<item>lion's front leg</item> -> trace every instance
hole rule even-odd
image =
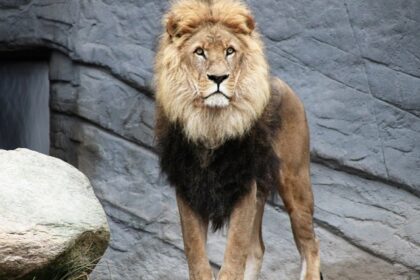
[[[187,259],[189,270],[189,276],[190,280],[212,280],[214,279],[213,275],[206,252],[206,245],[208,222],[203,220],[198,214],[193,211],[183,198],[177,195],[177,202],[180,215],[183,239],[184,241],[184,248]]]
[[[251,241],[251,237],[253,229],[254,220],[257,208],[257,187],[255,181],[252,185],[251,191],[239,201],[237,203],[234,208],[230,217],[226,249],[224,257],[224,261],[218,276],[218,280],[243,280],[244,278],[245,267]]]

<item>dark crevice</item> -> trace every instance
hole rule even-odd
[[[405,264],[399,262],[386,256],[374,251],[367,247],[361,245],[357,243],[352,239],[345,235],[342,231],[335,227],[329,224],[325,221],[318,219],[314,217],[315,224],[324,230],[340,238],[364,252],[374,257],[382,260],[394,266],[396,262],[397,263],[402,266],[420,273],[420,270],[415,267],[411,267]],[[278,212],[281,211],[287,213],[283,205],[274,204],[273,202],[269,201],[268,204],[273,207],[274,210]]]
[[[155,154],[156,154],[156,149],[155,147],[140,141],[137,139],[128,138],[108,128],[105,128],[93,121],[84,117],[71,113],[59,111],[57,110],[51,109],[51,113],[55,114],[69,117],[80,121],[88,124],[96,128],[118,138],[128,142]]]
[[[332,77],[332,76],[317,69],[309,65],[291,53],[279,47],[275,47],[282,52],[287,55],[283,55],[279,53],[274,53],[277,55],[288,60],[293,63],[298,65],[311,71],[318,73],[324,77],[337,83],[342,85],[347,88],[349,88],[353,90],[363,94],[367,94],[367,92],[352,86],[336,78]]]
[[[386,63],[364,56],[362,56],[362,58],[369,62],[374,64],[378,64],[383,66],[396,72],[404,74],[416,79],[420,79],[420,76],[406,72],[402,70],[396,69],[393,67],[389,65],[391,64]]]
[[[129,228],[141,233],[149,235],[167,245],[173,249],[174,249],[177,251],[184,252],[184,250],[178,246],[168,241],[161,238],[156,234],[143,228],[137,227],[131,225],[125,221],[117,218],[115,217],[110,217],[115,223],[119,225],[123,225],[124,227]]]
[[[126,223],[126,221],[113,217],[110,218],[117,224],[121,224],[125,226],[123,227],[127,227],[136,231],[138,231],[151,236],[151,237],[156,239],[173,249],[184,254],[185,254],[184,249],[167,240],[165,240],[160,237],[156,233],[146,230],[143,228],[135,227],[130,225]],[[216,269],[220,269],[221,267],[220,265],[210,260],[209,261],[211,266]]]
[[[102,71],[108,74],[127,85],[140,92],[152,100],[154,100],[154,90],[146,85],[141,85],[132,80],[131,80],[116,72],[111,66],[104,64],[84,61],[81,57],[77,56],[70,48],[70,47],[52,40],[45,38],[41,38],[39,39],[28,39],[23,45],[21,42],[7,41],[9,42],[0,41],[0,51],[10,51],[10,53],[13,51],[25,50],[44,49],[49,53],[56,51],[60,52],[65,55],[75,63],[83,66],[92,67]]]
[[[265,33],[263,33],[265,36],[265,38],[275,43],[278,43],[288,41],[298,37],[301,33],[302,32],[299,32],[292,34],[283,38],[278,39],[274,38],[269,34]]]
[[[327,42],[319,39],[313,36],[312,36],[309,38],[317,42],[334,48],[340,51],[341,52],[352,55],[353,56],[357,56],[357,55],[353,53],[343,49],[337,46]]]
[[[100,65],[79,60],[75,60],[65,54],[63,54],[70,58],[75,65],[82,66],[88,68],[95,69],[95,70],[100,72],[111,76],[116,79],[122,83],[126,86],[140,93],[153,102],[154,100],[154,90],[146,86],[142,86],[127,79],[126,79],[112,71],[112,68],[111,68],[106,65]]]
[[[90,62],[87,62],[80,59],[71,58],[74,62],[80,65],[88,67],[92,67],[96,69],[100,70],[108,74],[127,85],[140,92],[152,100],[154,100],[154,91],[153,89],[149,87],[144,85],[140,85],[137,83],[131,80],[126,78],[120,74],[116,73],[110,66],[103,64],[98,64]]]
[[[400,105],[399,104],[391,103],[391,102],[376,96],[372,94],[372,95],[374,99],[386,104],[400,111],[404,111],[402,112],[409,114],[417,119],[420,119],[420,115],[416,115],[418,114],[412,112],[408,109],[404,108]]]
[[[322,128],[324,128],[328,130],[334,131],[343,135],[347,137],[351,136],[349,134],[342,131],[340,129],[325,125],[317,122],[316,125]]]
[[[47,49],[51,52],[52,51],[58,51],[62,52],[66,54],[71,53],[71,50],[66,46],[45,38],[28,38],[22,43],[17,40],[1,41],[0,39],[0,51],[15,51],[26,50],[43,49]]]
[[[106,212],[107,212],[107,216],[112,219],[117,219],[110,211],[108,214],[108,209],[110,208],[114,208],[114,210],[121,212],[126,215],[134,217],[143,225],[141,226],[146,226],[151,223],[139,216],[134,212],[113,202],[106,198],[105,199],[103,196],[99,198],[101,202],[105,207],[104,208]],[[124,225],[128,226],[130,225],[126,222],[125,221]],[[133,228],[137,228],[138,227],[130,226]]]
[[[46,43],[49,48],[51,45],[51,48],[55,49],[55,47],[59,49],[57,50],[65,50],[66,53],[70,53],[71,51],[71,49],[67,46],[56,41],[50,39],[44,38],[42,38],[41,41]]]
[[[71,29],[74,25],[71,23],[70,23],[56,19],[48,18],[44,16],[40,15],[37,15],[36,17],[41,20],[47,21],[49,22],[56,23],[61,25],[65,25],[67,28]]]
[[[314,218],[315,223],[319,226],[331,233],[341,238],[350,244],[354,246],[364,252],[375,257],[384,261],[392,265],[398,264],[402,266],[412,270],[420,273],[420,271],[418,268],[409,266],[409,265],[399,262],[394,259],[389,258],[389,257],[382,254],[374,251],[367,247],[361,245],[357,243],[352,239],[348,237],[341,231],[335,227],[331,225],[326,222],[316,218]]]
[[[0,62],[7,61],[11,61],[15,62],[16,61],[20,62],[37,61],[48,61],[50,58],[51,52],[52,51],[47,48],[20,48],[22,49],[14,50],[1,50],[0,48]]]
[[[312,152],[311,157],[311,161],[314,163],[320,164],[329,168],[352,175],[354,175],[365,179],[372,180],[389,185],[408,192],[409,193],[418,197],[420,197],[420,191],[411,186],[398,182],[376,175],[368,173],[356,168],[341,164],[338,159],[329,158],[325,158],[318,155]]]
[[[376,111],[374,105],[371,109],[375,120],[375,124],[377,129],[377,136],[381,145],[382,158],[386,173],[387,178],[385,179],[389,181],[390,175],[389,177],[389,172],[386,160],[384,148],[384,142],[381,136],[381,131],[380,129]],[[362,48],[361,47],[355,31],[354,25],[352,21],[352,16],[351,18],[347,3],[344,0],[344,5],[347,16],[351,31],[357,47],[360,58],[363,58]],[[369,95],[373,98],[375,98],[375,97],[372,92],[371,87],[370,81],[366,65],[366,61],[363,61],[363,70],[368,88],[367,87]]]

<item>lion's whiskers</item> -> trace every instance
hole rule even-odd
[[[235,97],[238,97],[237,86],[239,78],[241,74],[241,70],[239,67],[239,70],[235,78],[234,86],[233,91]]]

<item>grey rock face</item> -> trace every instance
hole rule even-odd
[[[413,46],[419,43],[419,38],[413,34],[420,33],[420,27],[412,20],[414,11],[419,11],[420,6],[418,2],[395,1],[388,6],[378,2],[344,1],[298,1],[278,1],[265,0],[251,3],[260,22],[260,29],[266,36],[268,52],[273,72],[287,81],[300,95],[305,103],[311,128],[312,144],[312,152],[315,160],[325,162],[369,176],[400,186],[418,194],[420,187],[418,179],[419,168],[417,160],[420,147],[414,139],[420,139],[417,128],[420,90],[420,78],[418,74],[420,62],[416,56],[419,50]],[[404,175],[400,174],[401,158],[404,162]],[[281,26],[288,31],[281,32],[276,26]],[[395,138],[397,134],[408,136]],[[259,10],[260,6],[269,8]]]
[[[0,279],[55,279],[67,274],[74,277],[89,273],[104,252],[108,244],[109,232],[105,214],[87,178],[76,169],[61,160],[24,149],[19,149],[12,151],[0,150],[0,214]]]
[[[375,1],[248,0],[265,42],[272,73],[289,83],[302,99],[306,108],[311,132],[312,176],[316,205],[317,232],[320,238],[325,279],[420,279],[420,225],[417,218],[420,213],[420,47],[420,4],[417,0]],[[173,191],[161,177],[153,144],[153,95],[152,84],[153,58],[159,34],[162,30],[160,19],[168,4],[163,1],[34,1],[0,1],[0,6],[7,4],[7,9],[0,9],[0,49],[11,49],[36,45],[53,49],[50,65],[51,97],[51,153],[71,163],[87,174],[110,219],[112,240],[106,254],[92,275],[93,279],[186,279],[187,272]],[[261,279],[298,279],[298,256],[291,236],[289,223],[277,197],[266,208],[264,231],[267,250]],[[222,233],[209,239],[209,253],[216,271],[223,257],[224,238]]]

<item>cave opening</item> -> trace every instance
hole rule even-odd
[[[0,149],[10,150],[18,148],[26,148],[40,152],[45,154],[49,154],[50,142],[50,120],[49,97],[50,90],[49,71],[49,50],[34,50],[6,51],[0,51]]]

